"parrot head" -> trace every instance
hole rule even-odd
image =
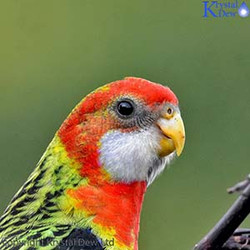
[[[151,184],[157,175],[162,172],[166,164],[170,162],[175,155],[179,156],[183,150],[185,139],[185,133],[183,123],[178,105],[178,100],[174,93],[167,87],[139,78],[129,77],[122,80],[113,82],[102,87],[91,93],[76,107],[63,124],[59,131],[59,135],[65,146],[69,155],[75,158],[78,162],[82,162],[81,175],[87,176],[96,181],[104,179],[109,179],[110,181],[122,183],[132,183],[138,181],[146,181],[147,185]]]

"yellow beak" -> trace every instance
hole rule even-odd
[[[161,130],[163,134],[163,135],[160,142],[160,149],[158,153],[160,157],[164,157],[164,156],[168,155],[174,151],[176,151],[176,152],[179,157],[183,150],[185,142],[185,131],[183,121],[179,113],[175,113],[171,118],[167,118],[167,116],[163,115],[162,117],[158,119],[157,124]]]

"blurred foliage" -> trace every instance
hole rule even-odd
[[[150,187],[146,196],[142,214],[139,247],[144,250],[155,250],[170,249],[175,250],[190,249],[211,227],[226,210],[235,198],[226,194],[226,188],[247,175],[250,171],[249,163],[250,85],[250,18],[233,18],[203,19],[202,1],[193,1],[138,0],[134,1],[104,0],[57,0],[51,1],[14,0],[1,2],[0,15],[1,38],[0,43],[0,150],[0,177],[1,212],[5,208],[9,200],[26,179],[34,167],[61,123],[77,102],[90,91],[105,83],[128,76],[138,76],[170,86],[179,98],[187,134],[186,146],[182,156]]]

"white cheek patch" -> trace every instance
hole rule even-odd
[[[156,155],[159,149],[159,144],[161,136],[159,129],[154,126],[152,126],[146,130],[141,130],[133,132],[125,133],[118,131],[111,131],[103,136],[100,141],[101,143],[99,160],[103,167],[110,173],[114,180],[120,181],[128,183],[135,181],[140,181],[147,180],[149,185],[161,171],[162,172],[167,161],[170,161],[174,153],[164,158],[160,158]]]

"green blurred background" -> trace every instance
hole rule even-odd
[[[164,0],[148,1],[93,0],[53,1],[13,0],[1,1],[0,16],[0,139],[0,192],[1,200],[0,207],[1,213],[13,195],[26,179],[34,167],[58,128],[71,109],[89,92],[102,84],[129,76],[138,76],[170,86],[179,98],[187,134],[186,146],[182,155],[149,189],[146,196],[142,214],[139,248],[145,250],[160,250],[164,249],[179,250],[190,249],[214,224],[226,210],[237,196],[228,196],[225,189],[250,173],[249,156],[250,135],[249,131],[250,113],[250,18],[203,18],[203,7],[201,1],[168,1]]]

